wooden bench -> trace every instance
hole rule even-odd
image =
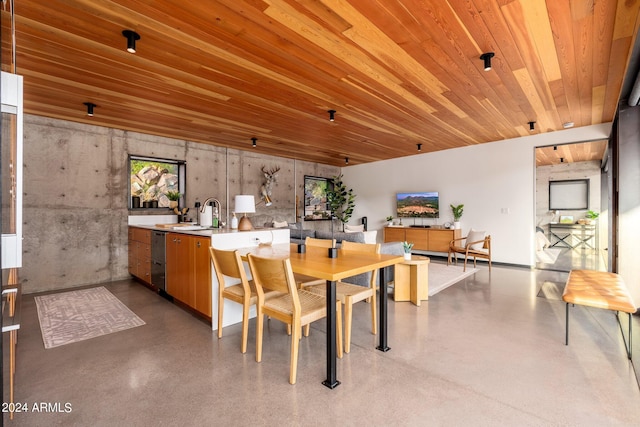
[[[629,340],[627,352],[628,358],[631,359],[631,350],[632,322],[631,315],[636,312],[636,307],[622,279],[618,274],[606,272],[586,270],[572,270],[568,277],[562,298],[566,303],[566,334],[565,345],[568,345],[569,327],[569,304],[575,304],[592,307],[625,312],[629,314]],[[616,312],[616,318],[620,324],[619,320]]]

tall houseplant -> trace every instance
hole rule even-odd
[[[334,217],[335,218],[341,221],[343,230],[344,232],[344,225],[348,222],[352,215],[355,207],[355,194],[353,193],[353,189],[347,189],[342,180],[343,175],[341,174],[332,178],[333,189],[329,189],[327,192],[327,200],[329,208],[332,213],[332,222]]]
[[[450,206],[452,210],[452,212],[454,219],[454,228],[456,229],[460,229],[461,227],[460,223],[460,219],[463,213],[464,204],[460,204],[455,206],[452,203]]]

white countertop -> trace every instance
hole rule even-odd
[[[196,224],[185,225],[188,223],[184,223],[178,224],[177,222],[173,228],[170,223],[168,224],[155,224],[151,225],[147,224],[129,224],[129,226],[159,231],[189,234],[201,236],[207,236],[228,234],[241,233],[247,233],[265,231],[282,230],[275,228],[264,228],[242,231],[236,229],[224,228],[202,228],[194,229],[190,227],[197,226]]]

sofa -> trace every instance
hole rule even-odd
[[[322,239],[330,239],[335,238],[338,248],[341,242],[345,240],[360,243],[376,243],[377,231],[335,231],[332,233],[329,231],[312,230],[299,228],[296,224],[290,224],[290,242],[296,244],[302,244],[307,237]],[[389,242],[381,244],[380,253],[385,254],[402,255],[404,252],[402,242]],[[371,273],[366,273],[344,279],[345,282],[363,286],[369,286]],[[385,267],[385,278],[387,283],[394,281],[394,267]],[[345,225],[345,230],[359,230],[358,226],[351,226]]]
[[[296,244],[300,244],[304,243],[307,237],[322,239],[336,239],[337,246],[340,247],[341,242],[345,240],[358,243],[376,243],[377,231],[349,231],[355,227],[344,226],[346,231],[335,231],[333,232],[329,231],[302,229],[299,228],[294,224],[289,225],[290,231],[290,242]]]

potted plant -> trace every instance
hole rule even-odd
[[[587,220],[588,225],[589,224],[593,221],[594,221],[599,217],[599,213],[596,212],[592,210],[588,210],[585,216]]]
[[[388,226],[392,226],[393,224],[393,216],[389,215],[391,216],[388,216],[384,219],[387,221],[388,225]]]
[[[166,192],[166,195],[169,200],[169,208],[172,209],[177,207],[178,206],[178,202],[182,194],[178,191],[174,191],[170,190]]]
[[[344,232],[344,225],[348,222],[352,215],[355,207],[355,195],[352,189],[347,189],[342,180],[343,175],[341,174],[337,176],[334,176],[331,180],[333,187],[332,189],[328,189],[326,194],[328,206],[331,211],[331,219],[333,223],[333,218],[340,220]]]
[[[452,212],[454,219],[454,228],[456,229],[460,229],[461,227],[460,223],[460,219],[463,213],[464,204],[460,204],[455,206],[452,203],[450,206],[452,210]]]
[[[404,253],[404,259],[407,260],[411,260],[411,250],[414,244],[412,243],[408,243],[407,241],[403,241],[405,242],[402,242]]]

